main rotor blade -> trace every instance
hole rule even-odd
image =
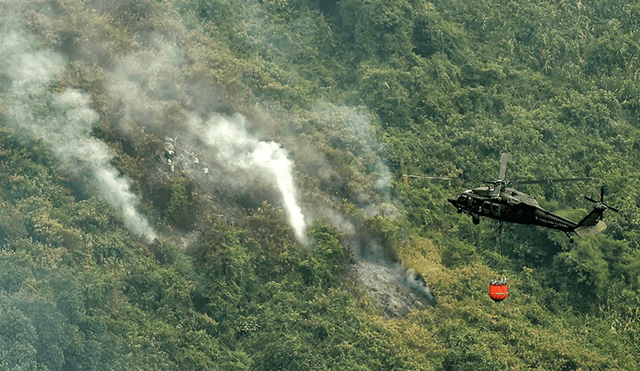
[[[403,174],[403,177],[412,178],[416,178],[433,180],[444,181],[452,181],[456,179],[454,178],[443,177],[431,176],[415,175],[407,174]]]
[[[526,180],[519,180],[509,182],[513,185],[522,184],[541,184],[545,183],[550,184],[558,182],[564,182],[587,181],[594,181],[598,179],[594,177],[587,177],[585,178],[562,178],[548,179]]]
[[[509,157],[509,153],[503,153],[501,157],[500,167],[499,172],[498,180],[502,181],[505,179],[506,173],[506,168]]]

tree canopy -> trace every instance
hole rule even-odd
[[[356,370],[635,369],[640,361],[640,181],[640,33],[640,5],[609,0],[369,1],[261,0],[36,0],[25,2],[9,0],[0,3],[0,342],[0,369],[14,370]],[[521,186],[547,209],[577,221],[592,207],[583,199],[605,189],[607,202],[621,211],[606,214],[607,231],[569,243],[563,233],[484,220],[477,226],[451,208],[446,199],[496,176],[501,152],[511,153],[508,178],[596,177],[600,183]],[[423,281],[439,302],[390,312],[358,276],[357,262],[364,259],[402,275],[379,279],[406,286],[405,277]],[[507,276],[510,297],[496,304],[487,296],[489,280]],[[402,178],[406,173],[457,178],[449,184]]]

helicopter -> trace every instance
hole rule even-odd
[[[604,210],[619,212],[619,210],[604,203],[604,187],[600,191],[600,200],[595,200],[586,196],[584,197],[594,204],[593,210],[577,223],[573,221],[542,208],[532,196],[508,187],[523,184],[548,183],[582,181],[595,181],[595,177],[529,180],[509,181],[505,180],[506,170],[509,154],[504,152],[501,157],[498,179],[485,183],[489,185],[466,190],[456,198],[448,198],[448,202],[457,208],[458,213],[466,213],[470,215],[474,224],[480,224],[480,217],[486,217],[504,222],[539,226],[564,232],[573,244],[571,233],[581,236],[587,236],[594,235],[606,229],[606,224],[602,221]],[[405,174],[404,177],[421,178],[436,180],[454,180],[453,178],[422,176]]]

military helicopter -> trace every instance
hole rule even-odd
[[[481,216],[502,221],[520,224],[535,225],[565,232],[571,243],[574,243],[570,233],[574,233],[580,236],[585,236],[597,234],[605,229],[607,225],[602,221],[604,210],[610,210],[617,212],[619,210],[604,203],[604,189],[601,188],[600,201],[584,196],[587,200],[594,203],[594,209],[577,223],[542,208],[534,198],[524,193],[506,186],[521,184],[547,183],[581,181],[592,181],[597,179],[592,177],[510,181],[505,180],[507,162],[509,157],[508,153],[504,153],[501,157],[498,179],[488,182],[489,186],[473,188],[465,191],[456,198],[448,198],[448,202],[455,206],[459,214],[463,212],[471,215],[474,224],[479,224]],[[423,178],[434,180],[455,180],[452,178],[435,177],[412,175],[405,175],[406,177]]]

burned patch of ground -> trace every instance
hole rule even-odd
[[[358,259],[350,267],[350,275],[358,285],[367,292],[375,305],[382,310],[385,315],[391,318],[403,316],[414,310],[425,309],[436,304],[434,296],[426,286],[422,277],[403,267],[399,264],[387,264]]]

